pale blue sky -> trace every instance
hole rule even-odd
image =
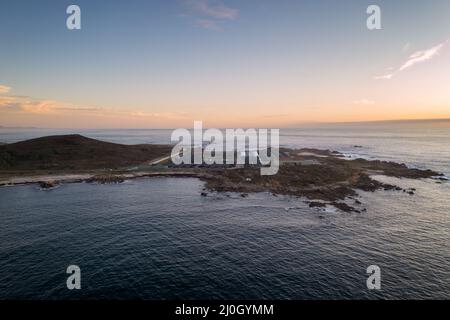
[[[374,78],[402,65],[413,52],[429,49],[450,39],[450,0],[407,1],[403,0],[377,1],[355,0],[294,0],[288,1],[262,0],[216,1],[201,0],[157,1],[43,0],[39,1],[1,0],[0,5],[0,85],[9,87],[8,96],[26,96],[34,102],[47,100],[63,105],[66,110],[81,108],[85,114],[89,108],[123,112],[129,111],[155,118],[188,118],[203,114],[211,118],[226,113],[235,117],[255,111],[268,118],[295,115],[307,121],[325,118],[324,114],[336,113],[335,117],[340,120],[339,110],[346,102],[350,106],[356,101],[367,102],[364,108],[373,108],[372,103],[378,103],[387,108],[387,102],[407,108],[413,101],[393,93],[413,90],[405,85],[413,80],[405,79],[400,85],[398,77],[382,84]],[[66,30],[66,6],[77,3],[82,9],[82,31]],[[378,4],[382,10],[382,31],[369,31],[366,27],[366,9],[369,4]],[[32,124],[33,116],[13,114],[12,108],[0,110],[6,120],[17,125],[23,117],[25,124]],[[438,108],[445,113],[450,97],[434,91],[429,94],[441,96]],[[449,63],[442,62],[432,70],[448,70]],[[391,92],[390,98],[382,97],[381,92]],[[37,125],[45,123],[42,113]]]

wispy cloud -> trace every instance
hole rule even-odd
[[[431,59],[439,53],[446,43],[447,42],[444,42],[427,50],[415,52],[415,53],[411,55],[409,59],[400,67],[399,71],[402,71],[411,67],[418,63],[424,62]]]
[[[188,4],[192,10],[199,14],[213,18],[222,19],[227,19],[232,20],[237,18],[238,14],[238,10],[228,7],[221,3],[211,3],[211,1],[205,0],[187,0]]]
[[[54,101],[50,100],[42,99],[35,99],[25,96],[11,96],[8,95],[4,96],[0,96],[0,111],[19,112],[25,113],[44,114],[49,113],[53,111],[58,110],[58,103]]]
[[[375,101],[374,101],[367,99],[362,99],[360,100],[354,101],[353,104],[358,105],[367,105],[365,106],[371,105],[375,105]]]
[[[191,119],[191,117],[188,113],[184,112],[160,112],[152,113],[140,111],[133,111],[131,112],[125,112],[124,115],[135,117],[144,118],[170,119],[172,120],[179,119],[177,120],[184,119]]]
[[[238,18],[239,12],[238,10],[224,5],[222,2],[209,0],[185,0],[184,3],[188,11],[182,16],[194,17],[196,25],[206,29],[215,30],[221,30],[221,22],[228,20],[234,20]]]
[[[56,102],[50,100],[40,99],[33,99],[27,96],[8,95],[11,89],[11,87],[4,85],[0,85],[0,111],[16,112],[39,113],[46,113],[56,108],[57,104]]]
[[[11,88],[7,86],[3,85],[0,85],[0,94],[4,94],[9,92]]]
[[[189,115],[182,112],[149,112],[137,110],[121,109],[105,108],[99,107],[79,106],[47,99],[37,99],[25,96],[0,95],[0,112],[42,115],[62,115],[71,116],[75,115],[119,117],[126,118],[168,119],[173,120],[188,119]]]
[[[208,29],[218,31],[222,30],[218,24],[214,21],[212,20],[202,19],[198,19],[196,22],[197,25],[205,29]]]
[[[418,51],[414,53],[395,71],[382,75],[373,77],[376,80],[389,80],[393,78],[397,74],[412,67],[417,64],[425,62],[437,56],[448,42],[450,42],[450,40],[446,41],[426,50]]]
[[[374,77],[375,80],[389,80],[393,78],[394,74],[395,73],[390,73],[388,74],[377,76]]]

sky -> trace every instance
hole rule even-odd
[[[56,128],[163,128],[192,127],[194,120],[202,120],[207,127],[290,127],[309,122],[337,122],[412,119],[450,118],[450,0],[341,0],[126,0],[52,0],[29,1],[21,0],[1,0],[0,5],[0,126],[26,126]],[[66,7],[76,3],[81,9],[81,30],[68,30],[66,26]],[[368,5],[377,4],[381,10],[381,30],[369,30],[366,25]]]

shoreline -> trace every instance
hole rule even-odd
[[[42,182],[54,183],[58,184],[65,183],[73,183],[94,182],[100,176],[105,176],[104,173],[93,174],[75,173],[69,173],[67,174],[54,174],[22,176],[15,176],[4,180],[0,180],[0,187],[17,186],[34,184],[38,184]],[[190,172],[170,171],[168,172],[161,171],[157,172],[142,172],[130,174],[121,174],[113,173],[109,175],[112,177],[120,177],[126,180],[128,180],[145,177],[194,177],[198,178],[205,175],[204,173]]]
[[[65,183],[73,183],[96,182],[96,180],[100,179],[99,176],[121,177],[125,180],[131,180],[139,178],[166,177],[193,178],[211,178],[214,176],[203,172],[183,171],[157,171],[153,172],[147,171],[149,172],[140,172],[123,174],[117,173],[113,173],[105,174],[104,172],[94,173],[71,173],[31,175],[19,176],[14,176],[5,179],[0,178],[0,187],[8,187],[38,184],[41,182],[52,182],[60,184]],[[444,175],[442,176],[432,176],[424,178],[419,178],[397,177],[400,179],[408,179],[412,180],[423,179],[428,179],[437,182],[441,182],[450,181],[450,179]],[[368,177],[379,176],[392,177],[375,171],[370,173]]]
[[[44,191],[49,191],[55,189],[64,184],[86,183],[97,184],[119,184],[129,180],[144,178],[166,177],[167,178],[196,178],[205,183],[205,186],[199,195],[205,197],[212,193],[225,193],[229,192],[239,194],[242,198],[246,198],[249,193],[267,192],[275,196],[293,196],[301,199],[312,208],[323,210],[330,206],[343,212],[350,213],[350,212],[361,213],[367,211],[363,203],[359,200],[360,196],[357,192],[358,189],[364,191],[373,192],[382,190],[387,191],[401,192],[413,196],[417,190],[413,188],[408,188],[404,189],[394,185],[386,184],[372,178],[372,176],[380,176],[389,177],[389,175],[381,174],[378,172],[373,172],[367,176],[367,185],[357,188],[350,186],[346,188],[342,184],[343,189],[331,198],[327,195],[324,196],[324,189],[320,187],[313,187],[309,189],[303,189],[301,194],[292,193],[285,190],[272,190],[266,187],[253,189],[242,188],[242,186],[236,186],[229,187],[222,179],[219,184],[225,184],[219,188],[213,183],[218,178],[213,175],[204,172],[182,171],[155,171],[153,172],[140,172],[124,174],[102,174],[98,175],[92,174],[70,174],[42,175],[19,177],[14,177],[7,180],[0,180],[0,189],[8,187],[32,185],[40,185],[40,189]],[[449,180],[444,178],[431,176],[427,178],[413,178],[397,177],[398,179],[417,180],[431,180],[437,183],[442,183]]]
[[[427,178],[433,179],[438,184],[448,180],[444,174],[429,170],[410,168],[406,164],[379,160],[370,160],[361,158],[349,159],[343,154],[336,151],[307,148],[297,149],[279,148],[279,169],[277,174],[263,177],[260,173],[261,165],[199,164],[186,164],[176,165],[171,162],[170,146],[154,145],[141,145],[127,146],[103,142],[77,135],[46,137],[10,145],[0,146],[0,174],[0,186],[39,184],[42,189],[50,189],[62,183],[78,183],[82,182],[106,184],[123,182],[127,180],[145,177],[185,177],[198,178],[206,184],[201,196],[205,196],[211,191],[240,193],[244,198],[248,193],[269,192],[275,195],[287,195],[307,198],[311,207],[333,206],[347,212],[360,212],[366,210],[359,208],[362,204],[357,198],[358,190],[374,192],[378,190],[392,190],[414,195],[416,190],[411,188],[402,188],[372,179],[373,175],[383,175],[388,177],[418,179]],[[348,198],[354,201],[351,206],[347,202]]]
[[[373,192],[382,190],[402,192],[413,196],[417,190],[413,188],[401,188],[395,185],[387,184],[372,178],[374,176],[394,177],[399,179],[422,180],[428,179],[437,183],[443,183],[449,181],[445,176],[432,171],[423,171],[416,169],[410,169],[405,166],[407,172],[416,172],[413,176],[389,174],[380,170],[373,170],[369,169],[364,172],[359,172],[358,177],[352,176],[346,181],[337,180],[329,184],[323,185],[311,185],[295,188],[293,183],[289,181],[283,181],[283,178],[275,179],[276,186],[258,181],[252,181],[258,179],[259,168],[231,168],[219,170],[207,169],[172,169],[156,171],[144,171],[128,172],[118,171],[105,173],[104,172],[46,174],[23,176],[14,176],[4,179],[0,179],[0,187],[8,187],[30,185],[40,185],[41,190],[52,190],[63,184],[82,183],[107,184],[116,184],[140,178],[166,177],[171,178],[196,178],[204,182],[205,186],[199,196],[206,197],[211,192],[223,193],[230,192],[236,193],[245,198],[251,193],[268,192],[275,196],[287,195],[305,199],[304,202],[308,204],[310,208],[316,208],[323,209],[330,206],[347,213],[352,212],[359,213],[367,211],[359,199],[358,190]],[[284,167],[297,167],[297,162],[285,162]],[[329,160],[327,156],[317,155],[319,159]],[[313,165],[303,165],[299,167],[318,166],[314,163]],[[349,162],[348,161],[336,158],[334,160]],[[246,179],[243,181],[235,181],[237,176],[239,180]],[[315,155],[308,154],[308,157],[315,157]]]

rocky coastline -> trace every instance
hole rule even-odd
[[[40,170],[41,166],[34,156],[31,167],[26,161],[18,161],[17,165],[8,167],[0,166],[0,186],[35,183],[43,190],[53,189],[60,184],[81,182],[102,184],[119,183],[132,179],[146,177],[195,177],[205,182],[205,188],[199,196],[207,197],[210,192],[231,192],[240,193],[243,197],[252,192],[269,192],[275,195],[284,195],[304,198],[311,208],[322,208],[329,205],[346,212],[364,212],[363,204],[358,199],[358,191],[374,192],[379,190],[401,192],[413,196],[416,190],[412,188],[406,189],[378,181],[371,176],[380,175],[397,178],[418,179],[432,179],[441,183],[447,181],[444,175],[434,171],[409,168],[404,164],[384,161],[359,159],[349,160],[337,151],[310,149],[280,149],[280,167],[278,173],[272,176],[261,176],[258,165],[231,166],[227,165],[174,166],[167,155],[168,147],[157,146],[157,155],[148,154],[148,161],[142,161],[140,153],[139,158],[122,167],[104,168],[104,161],[96,161],[101,164],[101,168],[89,167],[84,159],[78,159],[82,165],[78,167],[72,158],[70,167],[65,167],[60,162],[58,169],[50,172]],[[65,144],[72,139],[81,140],[78,136],[64,137]],[[142,150],[155,150],[151,145],[146,145]],[[114,150],[114,144],[108,144],[108,150]],[[94,145],[102,147],[101,142],[94,141]],[[112,163],[120,163],[124,160],[118,159]],[[93,150],[94,153],[100,154],[102,150]],[[18,172],[15,167],[25,168]],[[4,155],[5,151],[0,149],[0,155]],[[76,148],[76,143],[72,143],[72,149]],[[160,157],[163,161],[154,161]],[[121,157],[119,151],[116,157]]]

